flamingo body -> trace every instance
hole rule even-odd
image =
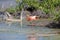
[[[27,21],[30,21],[37,20],[37,17],[35,16],[28,16],[27,19]]]

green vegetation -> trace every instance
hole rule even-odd
[[[6,11],[11,12],[9,13],[13,13],[17,10],[16,9],[11,7],[11,8],[6,9]]]
[[[38,11],[38,9],[43,11],[47,14],[52,14],[53,15],[53,19],[57,21],[60,21],[60,0],[16,0],[17,5],[15,9],[13,8],[8,9],[9,12],[21,11],[23,9],[21,8],[25,8],[23,7],[27,5],[29,7],[30,6],[34,6]]]

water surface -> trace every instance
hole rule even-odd
[[[45,33],[43,34],[52,33],[60,30],[56,29],[51,29],[46,27],[34,26],[26,26],[30,23],[25,22],[24,21],[22,26],[21,28],[21,23],[19,22],[9,22],[3,21],[1,22],[0,23],[0,40],[28,40],[28,35],[33,34],[34,32],[35,35],[37,39],[38,40],[60,40],[60,34],[59,36],[55,35],[49,36],[44,37],[46,36],[37,36],[39,35],[36,36],[36,34],[41,34]]]

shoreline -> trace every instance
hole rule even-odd
[[[53,22],[53,20],[52,19],[46,19],[46,18],[44,19],[44,18],[41,18],[42,19],[36,20],[36,21],[26,21],[26,19],[22,21],[25,23],[27,22],[28,23],[27,26],[39,26],[39,27],[55,28],[56,29],[56,28],[59,28],[60,29],[60,24],[57,24]],[[20,19],[6,19],[5,21],[8,21],[8,22],[21,22],[21,20]],[[2,21],[1,19],[0,21]],[[3,21],[4,21],[4,20]],[[25,21],[25,22],[24,21]]]

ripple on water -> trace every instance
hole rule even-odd
[[[31,33],[37,33],[35,34],[39,33],[37,34],[46,33],[53,33],[59,30],[55,29],[50,29],[45,27],[33,26],[27,26],[27,24],[22,25],[22,27],[21,27],[19,22],[0,22],[0,39],[2,40],[27,40],[27,37],[26,36]],[[58,39],[59,40],[60,38],[60,36],[54,36],[44,37],[40,37],[39,35],[38,40],[57,40]],[[3,38],[4,38],[5,39],[3,39]]]

